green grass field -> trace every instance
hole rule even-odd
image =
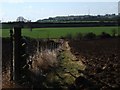
[[[22,34],[23,36],[27,36],[33,38],[49,38],[47,37],[52,38],[58,38],[62,36],[66,36],[68,34],[72,34],[74,36],[78,33],[83,33],[83,34],[91,32],[95,33],[97,35],[102,34],[100,33],[105,32],[111,34],[112,34],[112,31],[115,30],[117,31],[118,29],[118,27],[113,27],[115,26],[111,27],[72,27],[66,28],[68,27],[64,28],[35,28],[31,31],[28,29],[24,29],[26,28],[22,29]],[[3,29],[2,32],[2,37],[9,37],[9,29]]]

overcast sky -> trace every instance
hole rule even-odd
[[[15,21],[18,16],[22,16],[27,19],[34,21],[45,18],[58,16],[79,15],[88,15],[88,14],[92,15],[96,15],[101,14],[99,15],[110,14],[114,14],[112,13],[118,14],[118,1],[120,0],[100,0],[100,2],[97,1],[99,0],[85,0],[87,1],[79,0],[68,0],[64,1],[62,0],[55,2],[55,0],[44,0],[44,2],[39,0],[30,0],[32,1],[24,0],[1,0],[0,3],[1,3],[0,8],[0,16],[3,22],[4,21]]]

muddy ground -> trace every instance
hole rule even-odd
[[[86,74],[91,75],[92,79],[99,85],[101,85],[101,88],[104,89],[116,88],[120,88],[120,72],[119,74],[120,70],[120,42],[119,44],[120,39],[116,38],[117,39],[113,38],[115,39],[107,39],[95,40],[89,41],[91,40],[81,41],[83,40],[79,41],[75,40],[69,42],[69,44],[72,48],[72,53],[74,53],[78,59],[79,57],[86,66],[86,68],[85,70]]]

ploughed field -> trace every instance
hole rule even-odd
[[[108,88],[106,89],[115,88],[120,88],[120,72],[119,74],[120,70],[120,42],[119,44],[120,38],[118,39],[106,39],[96,40],[86,41],[88,40],[84,41],[74,40],[69,42],[70,47],[72,48],[72,52],[76,55],[77,58],[81,58],[82,62],[86,65],[86,68],[84,72],[89,79],[91,79],[99,85],[102,86],[100,87],[104,89]]]
[[[84,35],[85,34],[91,32],[96,33],[94,34],[99,35],[103,32],[105,32],[111,35],[112,35],[112,31],[115,30],[116,32],[118,31],[118,27],[116,26],[108,26],[110,27],[105,26],[103,27],[71,27],[57,28],[33,28],[31,32],[30,29],[26,28],[25,27],[22,31],[22,35],[25,36],[33,38],[58,38],[63,37],[69,34],[70,34],[74,37],[76,34],[81,33]],[[2,29],[2,37],[9,37],[9,29]]]

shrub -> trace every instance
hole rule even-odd
[[[112,32],[112,37],[115,37],[117,33],[116,29],[113,29]]]
[[[83,38],[83,34],[81,33],[77,33],[75,37],[75,39],[80,40]]]
[[[96,38],[96,34],[95,34],[91,32],[89,33],[88,33],[83,37],[86,39],[95,39]]]
[[[67,39],[70,39],[71,41],[72,37],[72,34],[68,34],[64,37]]]
[[[101,38],[110,38],[111,36],[111,35],[105,32],[102,32],[101,35],[98,36]]]

